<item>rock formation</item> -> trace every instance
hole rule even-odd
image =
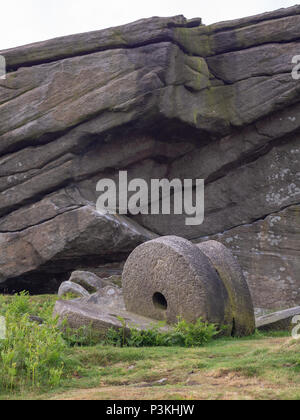
[[[106,286],[92,276],[99,289],[89,297],[90,281],[78,286],[78,278],[91,278],[91,273],[73,273],[69,281],[63,282],[59,290],[60,297],[70,292],[80,298],[70,301],[57,301],[53,315],[58,316],[63,325],[67,322],[70,328],[87,327],[91,324],[93,331],[100,332],[111,327],[116,328],[120,327],[120,319],[123,318],[127,327],[148,328],[154,325],[154,320],[165,321],[166,325],[176,324],[179,318],[189,322],[196,322],[199,318],[203,321],[215,324],[223,335],[240,337],[253,334],[255,327],[255,320],[253,306],[249,290],[240,268],[230,251],[223,245],[214,241],[209,241],[197,246],[185,239],[175,236],[165,236],[139,245],[130,255],[125,264],[122,276],[123,289],[112,286]]]
[[[299,335],[300,306],[291,308],[285,310],[279,311],[262,316],[256,319],[256,329],[263,331],[280,331],[287,330],[293,333],[298,336]]]
[[[146,19],[119,27],[60,38],[0,52],[6,59],[8,75],[0,84],[0,281],[2,290],[19,290],[25,288],[35,291],[57,290],[59,283],[67,279],[73,270],[104,270],[112,264],[121,264],[137,245],[161,235],[178,235],[197,242],[214,238],[229,246],[240,262],[250,287],[255,306],[265,308],[296,306],[300,304],[300,191],[299,178],[300,80],[292,79],[292,58],[300,53],[300,5],[256,16],[204,26],[199,19],[187,20],[182,16]],[[117,178],[119,170],[127,170],[129,178],[205,179],[205,220],[201,226],[185,226],[183,215],[104,216],[96,211],[96,183],[102,178]]]
[[[78,284],[74,282],[74,283],[70,281],[67,281],[62,283],[58,291],[58,296],[61,297],[71,294],[76,296],[79,297],[89,297],[89,293],[85,288]]]

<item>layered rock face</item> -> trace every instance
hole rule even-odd
[[[8,75],[0,82],[0,288],[9,290],[21,288],[45,289],[55,287],[75,269],[97,270],[123,262],[136,245],[161,235],[178,235],[198,242],[209,239],[216,239],[232,249],[240,262],[250,287],[255,306],[267,309],[300,305],[300,235],[300,133],[300,80],[292,79],[292,58],[300,53],[300,6],[248,18],[206,26],[201,24],[201,19],[186,20],[183,16],[147,19],[116,28],[65,37],[0,52],[6,59]],[[205,179],[205,220],[201,226],[186,226],[185,215],[102,216],[94,207],[97,199],[96,184],[102,178],[118,179],[119,170],[128,170],[128,179],[141,178],[149,182],[153,178]]]

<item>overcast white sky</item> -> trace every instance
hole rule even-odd
[[[0,49],[4,49],[65,35],[96,30],[128,23],[141,18],[155,16],[170,16],[182,14],[189,18],[202,17],[205,24],[252,15],[294,5],[297,0],[174,0],[104,0],[1,0]]]

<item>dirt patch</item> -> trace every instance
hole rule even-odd
[[[230,372],[225,369],[215,372],[211,372],[192,374],[184,386],[173,385],[144,387],[139,384],[124,386],[101,387],[87,390],[78,390],[65,393],[61,395],[57,395],[50,399],[59,400],[138,400],[156,399],[160,400],[169,399],[215,400],[213,399],[227,400],[244,399],[248,400],[257,399],[279,399],[284,390],[280,387],[258,378],[247,378],[237,372]]]

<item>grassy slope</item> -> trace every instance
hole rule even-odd
[[[218,339],[204,347],[187,349],[174,347],[170,348],[119,348],[98,346],[69,348],[67,356],[70,361],[68,373],[58,388],[33,391],[25,389],[17,393],[1,393],[0,399],[196,399],[300,399],[300,359],[299,355],[300,343],[292,340],[286,333],[273,335],[257,335],[242,339]],[[35,302],[46,301],[55,298],[45,296],[31,298]]]

